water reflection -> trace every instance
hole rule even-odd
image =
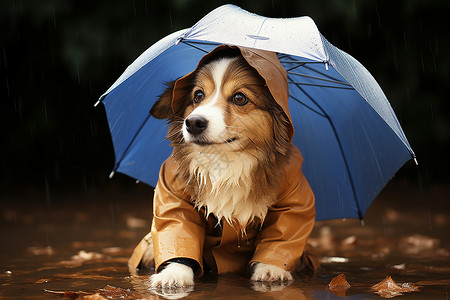
[[[294,281],[273,283],[251,282],[249,278],[242,275],[230,275],[216,276],[208,274],[197,280],[193,288],[177,290],[152,290],[149,286],[149,274],[130,275],[127,268],[127,262],[136,243],[148,232],[151,203],[147,198],[129,197],[127,193],[127,205],[122,205],[113,222],[109,213],[109,201],[116,203],[117,196],[106,197],[104,201],[88,199],[83,205],[78,198],[75,205],[53,205],[49,208],[30,203],[20,205],[16,202],[0,207],[0,236],[5,237],[0,252],[0,259],[4,264],[0,274],[0,292],[2,299],[58,299],[63,295],[74,295],[74,298],[97,294],[107,299],[217,299],[221,298],[244,299],[341,299],[342,295],[350,299],[381,299],[371,287],[389,275],[403,288],[405,283],[417,285],[421,289],[400,297],[419,299],[427,299],[445,296],[450,287],[450,246],[448,238],[449,217],[444,213],[448,208],[431,209],[433,224],[431,232],[428,211],[406,210],[410,206],[399,203],[400,196],[385,197],[385,202],[376,202],[373,210],[368,213],[365,227],[361,227],[358,221],[330,221],[318,223],[311,239],[322,258],[319,272],[310,278],[298,275]],[[329,281],[340,274],[345,274],[350,287],[343,293],[330,290]],[[428,199],[428,195],[416,193],[404,198],[406,203],[415,197],[421,200]],[[147,222],[147,226],[134,226],[136,217]],[[397,204],[388,210],[386,206]],[[448,191],[442,197],[448,198]]]
[[[157,296],[161,297],[165,299],[180,299],[185,297],[189,295],[194,290],[193,286],[186,287],[170,288],[164,288],[152,289],[150,283],[149,279],[150,275],[136,276],[138,275],[133,275],[129,277],[129,278],[134,290],[138,292],[142,295],[150,296]]]
[[[291,284],[295,281],[291,281],[287,282],[274,282],[270,283],[264,282],[252,282],[252,289],[256,291],[261,292],[266,296],[272,297],[274,299],[299,299],[297,300],[309,299],[305,295],[303,290],[296,286]]]
[[[159,296],[160,296],[165,299],[179,299],[183,298],[187,296],[193,291],[194,291],[194,287],[192,286],[188,286],[190,287],[171,288],[173,289],[163,288],[165,289],[152,290],[152,292]]]
[[[234,274],[220,276],[208,275],[197,281],[195,286],[180,288],[174,288],[170,289],[166,288],[151,289],[149,282],[149,275],[141,276],[130,276],[129,279],[132,285],[133,289],[146,298],[151,299],[156,296],[165,299],[180,299],[189,296],[189,299],[194,299],[207,297],[210,298],[219,298],[225,295],[230,298],[246,298],[253,299],[261,296],[265,299],[309,299],[301,288],[293,284],[296,280],[281,282],[282,281],[272,282],[251,282],[249,278]]]
[[[258,292],[267,292],[280,291],[284,289],[288,286],[292,284],[293,281],[277,281],[271,282],[253,281],[251,284],[252,289]]]

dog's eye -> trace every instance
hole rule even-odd
[[[234,94],[232,98],[232,102],[237,105],[242,106],[248,103],[248,99],[247,98],[244,94],[239,92],[239,93]]]
[[[195,103],[199,103],[204,99],[205,95],[202,90],[198,90],[194,92],[194,101]]]

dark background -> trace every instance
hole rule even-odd
[[[174,31],[191,26],[207,13],[222,4],[234,3],[249,11],[270,17],[294,17],[307,15],[313,18],[322,34],[334,45],[355,57],[373,74],[387,95],[418,158],[419,167],[409,162],[401,169],[395,181],[425,188],[437,184],[449,183],[450,161],[448,157],[450,149],[450,107],[449,68],[450,64],[449,25],[450,1],[397,0],[393,1],[321,0],[294,0],[210,1],[202,0],[124,0],[120,1],[48,0],[31,1],[7,0],[0,2],[0,140],[0,194],[47,195],[56,191],[92,191],[112,185],[129,185],[132,180],[120,174],[111,181],[107,177],[114,163],[113,151],[103,107],[92,107],[100,95],[107,90],[131,62],[156,41]]]

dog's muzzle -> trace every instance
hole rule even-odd
[[[188,117],[187,117],[185,121],[186,131],[193,135],[198,135],[200,134],[207,128],[208,124],[208,120],[207,120],[203,117],[199,115],[192,115]]]

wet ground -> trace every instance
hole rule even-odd
[[[394,297],[401,299],[450,299],[450,187],[432,187],[421,189],[396,183],[388,186],[374,203],[366,215],[364,228],[358,220],[336,220],[317,223],[310,242],[315,246],[321,258],[321,267],[315,275],[297,276],[294,282],[273,285],[251,284],[247,277],[235,275],[211,276],[200,279],[192,290],[187,290],[171,295],[149,290],[147,286],[147,276],[130,276],[127,267],[127,260],[133,248],[149,229],[151,210],[151,189],[141,185],[134,187],[112,187],[105,191],[90,191],[83,194],[75,193],[53,194],[27,191],[26,196],[0,196],[0,299],[52,299],[71,298],[94,299],[174,299],[187,295],[186,299],[328,299],[376,299]],[[374,285],[388,277],[397,283],[400,289],[396,292],[392,292],[393,283],[374,289]],[[341,282],[330,287],[329,283],[340,274],[344,274],[348,284]]]

